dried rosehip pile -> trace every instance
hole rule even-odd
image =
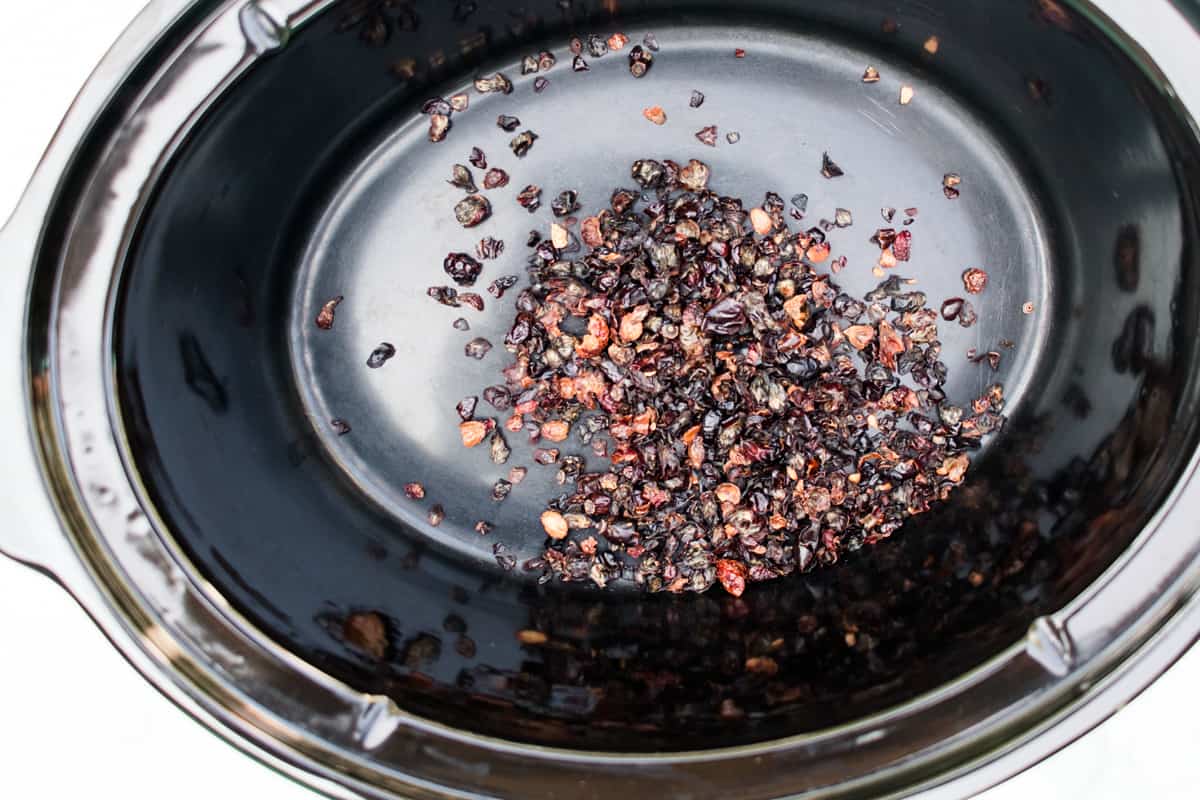
[[[525,564],[548,580],[607,582],[626,577],[652,591],[705,591],[716,581],[738,596],[748,583],[804,571],[892,535],[908,518],[928,511],[964,480],[970,450],[1003,425],[1003,388],[995,384],[966,409],[950,404],[942,389],[947,375],[938,338],[938,313],[899,276],[890,277],[860,300],[846,294],[816,267],[832,253],[821,227],[792,233],[785,222],[784,202],[771,192],[756,209],[708,189],[710,169],[702,163],[641,160],[631,170],[639,189],[616,189],[609,208],[581,221],[582,238],[559,250],[550,239],[538,242],[529,268],[533,284],[516,299],[517,315],[503,343],[514,359],[505,369],[507,432],[529,431],[531,440],[565,441],[572,434],[592,451],[595,472],[579,457],[546,450],[560,466],[559,482],[574,484],[540,516],[549,539],[544,555]],[[472,445],[481,441],[496,425],[471,420]]]

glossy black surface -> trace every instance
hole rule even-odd
[[[1060,607],[1108,565],[1162,504],[1194,444],[1198,144],[1156,86],[1088,21],[1055,3],[962,2],[941,9],[894,3],[743,2],[736,18],[715,1],[620,4],[526,4],[452,3],[349,3],[319,19],[239,84],[182,149],[143,226],[123,281],[117,346],[124,419],[139,469],[181,544],[219,590],[279,642],[361,689],[392,694],[403,707],[462,728],[526,741],[633,751],[721,746],[807,731],[882,709],[956,676],[1017,639],[1036,615]],[[854,209],[856,225],[833,240],[864,252],[837,280],[858,292],[872,284],[865,248],[881,205],[920,206],[914,241],[941,242],[909,271],[935,304],[956,290],[961,258],[987,259],[993,288],[976,303],[982,320],[969,337],[947,341],[946,358],[965,398],[993,378],[961,351],[1010,337],[1000,376],[1010,387],[1010,424],[977,461],[969,481],[945,507],[831,569],[753,587],[746,595],[654,596],[534,583],[489,561],[491,540],[536,550],[535,493],[548,479],[534,470],[483,548],[469,526],[497,514],[485,490],[500,470],[458,445],[453,408],[465,388],[496,382],[504,353],[468,363],[451,313],[422,296],[426,285],[447,282],[429,253],[459,248],[494,230],[439,231],[450,168],[478,144],[513,174],[513,186],[618,185],[643,141],[647,156],[706,158],[722,192],[808,191],[814,220],[841,204]],[[518,163],[491,122],[499,105],[476,95],[443,144],[423,142],[419,103],[500,67],[518,84],[504,111],[536,122],[541,141]],[[561,53],[570,33],[655,32],[663,46],[652,75],[636,83],[624,71],[625,55],[608,55],[577,75]],[[387,617],[390,645],[382,661],[343,642],[343,617],[367,609]],[[538,95],[516,67],[521,56],[545,47],[560,53],[548,91]],[[709,151],[689,135],[734,108],[742,142]],[[347,294],[333,332],[305,326],[331,293]],[[941,198],[938,172],[951,153],[968,162],[943,167],[964,174],[963,198]],[[508,251],[483,277],[522,271],[524,244],[505,229]],[[816,171],[827,148],[848,171],[846,186],[826,187]],[[506,196],[496,206],[519,229],[547,226],[548,212],[531,219]],[[409,511],[393,490],[407,480],[423,480],[431,498]],[[362,362],[374,345],[395,340],[399,355],[370,375]],[[911,76],[918,97],[901,111],[889,69]],[[441,499],[450,515],[436,535],[422,523],[428,503]],[[431,202],[391,217],[385,203],[415,191]],[[636,112],[654,103],[668,107],[669,125],[653,130]],[[710,100],[689,115],[684,90],[703,77]],[[879,113],[841,113],[864,92],[877,91]],[[608,130],[587,122],[599,104],[625,115]],[[546,632],[551,646],[522,647],[514,633],[525,628]],[[747,674],[746,658],[771,655],[777,675]],[[322,234],[370,246],[321,254]],[[500,331],[512,293],[478,320]],[[334,410],[355,428],[346,438],[332,436],[325,415]],[[859,84],[864,53],[889,83]],[[795,117],[791,126],[771,120],[782,97]],[[375,191],[379,201],[356,206],[346,198]],[[921,50],[929,34],[940,37],[936,57]],[[1020,314],[1022,298],[1038,301],[1032,317]],[[746,46],[748,64],[722,52]],[[767,153],[796,153],[777,168]],[[388,253],[394,253],[393,291],[388,292]],[[573,140],[592,144],[570,161]]]

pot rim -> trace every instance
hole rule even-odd
[[[1034,622],[1026,638],[954,681],[904,704],[836,728],[736,748],[656,755],[590,752],[522,745],[459,731],[402,711],[388,698],[361,694],[306,664],[253,628],[201,577],[173,543],[136,477],[112,394],[111,327],[115,290],[130,237],[163,169],[190,129],[223,91],[258,60],[285,45],[291,33],[329,6],[333,0],[153,0],[107,54],[72,106],[0,239],[0,261],[18,268],[20,290],[0,296],[0,325],[8,326],[0,356],[0,424],[8,427],[4,498],[17,513],[0,536],[0,550],[50,575],[66,587],[131,663],[160,691],[207,727],[284,774],[333,797],[436,797],[516,793],[535,766],[546,785],[574,786],[584,773],[599,793],[630,790],[622,780],[637,765],[642,789],[694,785],[747,797],[744,774],[772,776],[763,796],[901,796],[924,790],[934,797],[959,796],[994,785],[1066,745],[1111,715],[1171,665],[1200,636],[1200,547],[1187,509],[1200,509],[1200,454],[1194,454],[1170,496],[1119,560],[1068,606]],[[1200,114],[1200,88],[1187,81],[1196,66],[1193,28],[1174,3],[1071,2],[1109,33],[1182,110]],[[814,763],[851,753],[875,770],[845,785],[813,785]],[[953,701],[968,689],[997,700],[965,714]],[[1151,36],[1174,38],[1153,63],[1136,43]],[[412,753],[435,754],[435,766],[413,764]]]

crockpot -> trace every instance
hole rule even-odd
[[[8,432],[0,551],[60,581],[144,677],[200,722],[266,763],[333,797],[391,797],[961,797],[1005,779],[1098,724],[1165,670],[1197,637],[1199,565],[1196,396],[1200,383],[1200,133],[1197,129],[1200,7],[1190,2],[918,2],[525,0],[518,2],[155,0],[118,41],[79,95],[0,239],[0,261],[15,280],[0,300],[0,422]],[[448,245],[446,167],[495,131],[495,113],[517,111],[542,137],[517,182],[580,186],[585,197],[615,185],[642,152],[695,154],[692,127],[643,132],[640,111],[651,95],[681,118],[693,87],[709,95],[701,120],[742,134],[707,156],[732,193],[796,185],[825,202],[815,165],[832,150],[851,178],[839,187],[863,214],[883,196],[919,199],[931,256],[919,278],[933,297],[948,294],[964,258],[986,258],[994,290],[977,330],[956,332],[947,350],[1013,340],[995,375],[956,366],[948,392],[1005,382],[1008,423],[976,456],[966,484],[939,508],[832,566],[755,585],[741,597],[546,582],[496,563],[495,540],[527,559],[541,548],[536,491],[505,505],[487,541],[471,532],[493,477],[458,445],[453,403],[499,368],[462,362],[462,338],[426,294]],[[618,57],[571,71],[570,36],[654,33],[655,70],[635,83]],[[444,142],[429,143],[422,105],[498,70],[514,78],[514,95],[472,97]],[[446,522],[433,527],[401,488],[418,477],[445,502]],[[915,85],[912,109],[863,90],[864,65],[877,66],[886,90]],[[542,50],[557,54],[548,89],[535,93],[520,59]],[[367,372],[360,361],[381,338],[398,345],[387,371]],[[344,294],[335,337],[311,325],[323,301]],[[944,173],[962,174],[964,192],[953,204],[941,197]],[[510,240],[531,225],[525,216],[494,224]],[[506,315],[497,311],[476,327],[499,339]],[[842,283],[869,289],[871,275],[846,270]],[[771,657],[772,671],[746,671],[747,658]],[[328,424],[334,415],[354,423],[348,436]]]

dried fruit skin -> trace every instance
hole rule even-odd
[[[739,597],[745,592],[748,570],[746,566],[740,562],[727,559],[717,561],[716,568],[717,578],[727,592],[735,597]]]
[[[459,427],[462,443],[464,447],[473,448],[482,442],[486,435],[488,430],[487,426],[483,421],[472,420],[461,423]]]

